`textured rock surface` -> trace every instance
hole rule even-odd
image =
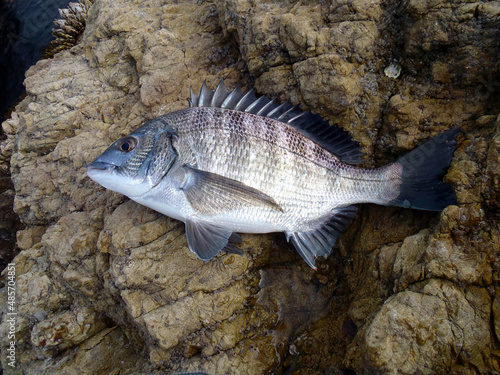
[[[15,234],[17,230],[22,228],[17,217],[12,208],[15,194],[13,185],[10,177],[9,164],[9,160],[12,150],[12,144],[5,142],[4,147],[0,146],[0,269],[2,270],[6,267],[7,263],[17,255],[16,238]],[[6,138],[0,130],[0,136],[4,142]]]
[[[395,374],[499,373],[500,303],[499,291],[500,127],[498,51],[500,8],[497,2],[395,1],[391,2],[339,1],[330,3],[229,0],[213,2],[139,2],[97,0],[89,11],[86,30],[78,45],[30,68],[25,83],[28,94],[2,128],[7,135],[1,146],[3,166],[9,158],[15,194],[14,208],[26,228],[18,233],[18,245],[23,251],[15,258],[17,278],[17,369],[7,366],[7,305],[3,305],[0,332],[3,370],[13,373],[165,373],[200,370],[210,374],[322,373]],[[86,166],[115,139],[130,132],[146,120],[185,107],[190,85],[198,89],[205,78],[212,88],[224,76],[228,85],[255,86],[260,93],[288,100],[323,115],[351,131],[366,149],[366,166],[383,165],[441,131],[458,125],[463,131],[447,180],[457,189],[458,205],[433,213],[364,205],[328,260],[319,262],[319,272],[312,271],[279,235],[243,235],[244,256],[223,253],[205,264],[188,251],[183,225],[98,186],[86,177]],[[399,78],[386,77],[383,70],[392,63],[403,67]]]

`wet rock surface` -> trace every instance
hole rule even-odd
[[[500,8],[496,2],[447,2],[414,0],[407,2],[252,2],[241,0],[210,2],[98,1],[89,9],[86,29],[78,45],[30,68],[25,81],[27,96],[2,126],[7,138],[1,142],[2,168],[10,162],[15,211],[25,228],[16,235],[21,252],[16,258],[16,369],[7,365],[8,304],[2,305],[0,331],[4,373],[108,373],[135,374],[201,371],[211,374],[324,374],[400,374],[499,373],[500,326],[499,269],[500,149],[499,66]],[[205,78],[212,89],[222,77],[228,85],[255,86],[258,92],[303,106],[345,127],[365,147],[367,167],[385,164],[442,131],[458,125],[463,131],[447,179],[456,189],[458,204],[436,213],[363,205],[328,260],[319,260],[317,273],[308,267],[279,234],[242,235],[244,256],[223,252],[206,264],[188,251],[183,225],[97,185],[86,176],[86,166],[109,144],[151,118],[186,107],[190,84],[197,90]],[[387,76],[383,71],[392,64],[401,67],[401,74]]]

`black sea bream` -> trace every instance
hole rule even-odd
[[[227,247],[233,232],[252,233],[284,232],[306,262],[313,268],[317,256],[328,256],[336,241],[356,212],[355,204],[366,202],[427,210],[440,210],[456,201],[454,189],[441,180],[449,165],[455,149],[458,129],[448,130],[393,163],[372,170],[350,166],[362,162],[360,145],[352,140],[349,134],[336,126],[331,126],[319,116],[298,109],[289,103],[279,104],[264,97],[257,98],[252,89],[244,95],[239,87],[230,92],[221,81],[214,93],[203,84],[199,96],[191,92],[190,107],[153,119],[127,136],[116,141],[88,167],[88,176],[105,187],[125,195],[139,203],[185,223],[188,246],[200,259],[208,260]]]

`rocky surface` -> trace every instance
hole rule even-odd
[[[9,159],[15,196],[14,209],[26,228],[18,232],[17,243],[22,252],[16,257],[16,369],[7,365],[8,304],[2,306],[1,359],[5,373],[50,374],[104,373],[137,374],[203,371],[209,374],[353,374],[499,374],[500,302],[499,290],[500,128],[498,48],[500,8],[497,2],[393,1],[278,2],[231,0],[212,2],[137,2],[97,0],[88,12],[87,27],[78,45],[30,68],[25,83],[28,95],[2,127],[7,137],[0,146],[4,165]],[[205,264],[188,251],[183,225],[93,183],[86,175],[86,167],[107,145],[151,118],[185,107],[190,85],[197,89],[204,80],[213,88],[222,77],[228,85],[255,86],[259,93],[290,101],[322,115],[350,130],[366,151],[366,167],[385,164],[434,135],[455,125],[463,129],[447,179],[457,190],[458,204],[436,213],[363,205],[329,259],[318,262],[318,273],[309,268],[280,235],[242,235],[244,256],[223,253]],[[401,67],[401,75],[387,76],[383,71],[389,66]]]

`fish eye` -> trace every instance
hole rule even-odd
[[[118,143],[118,145],[117,146],[119,150],[124,152],[128,152],[132,150],[136,147],[136,142],[134,138],[128,137],[123,139]]]

